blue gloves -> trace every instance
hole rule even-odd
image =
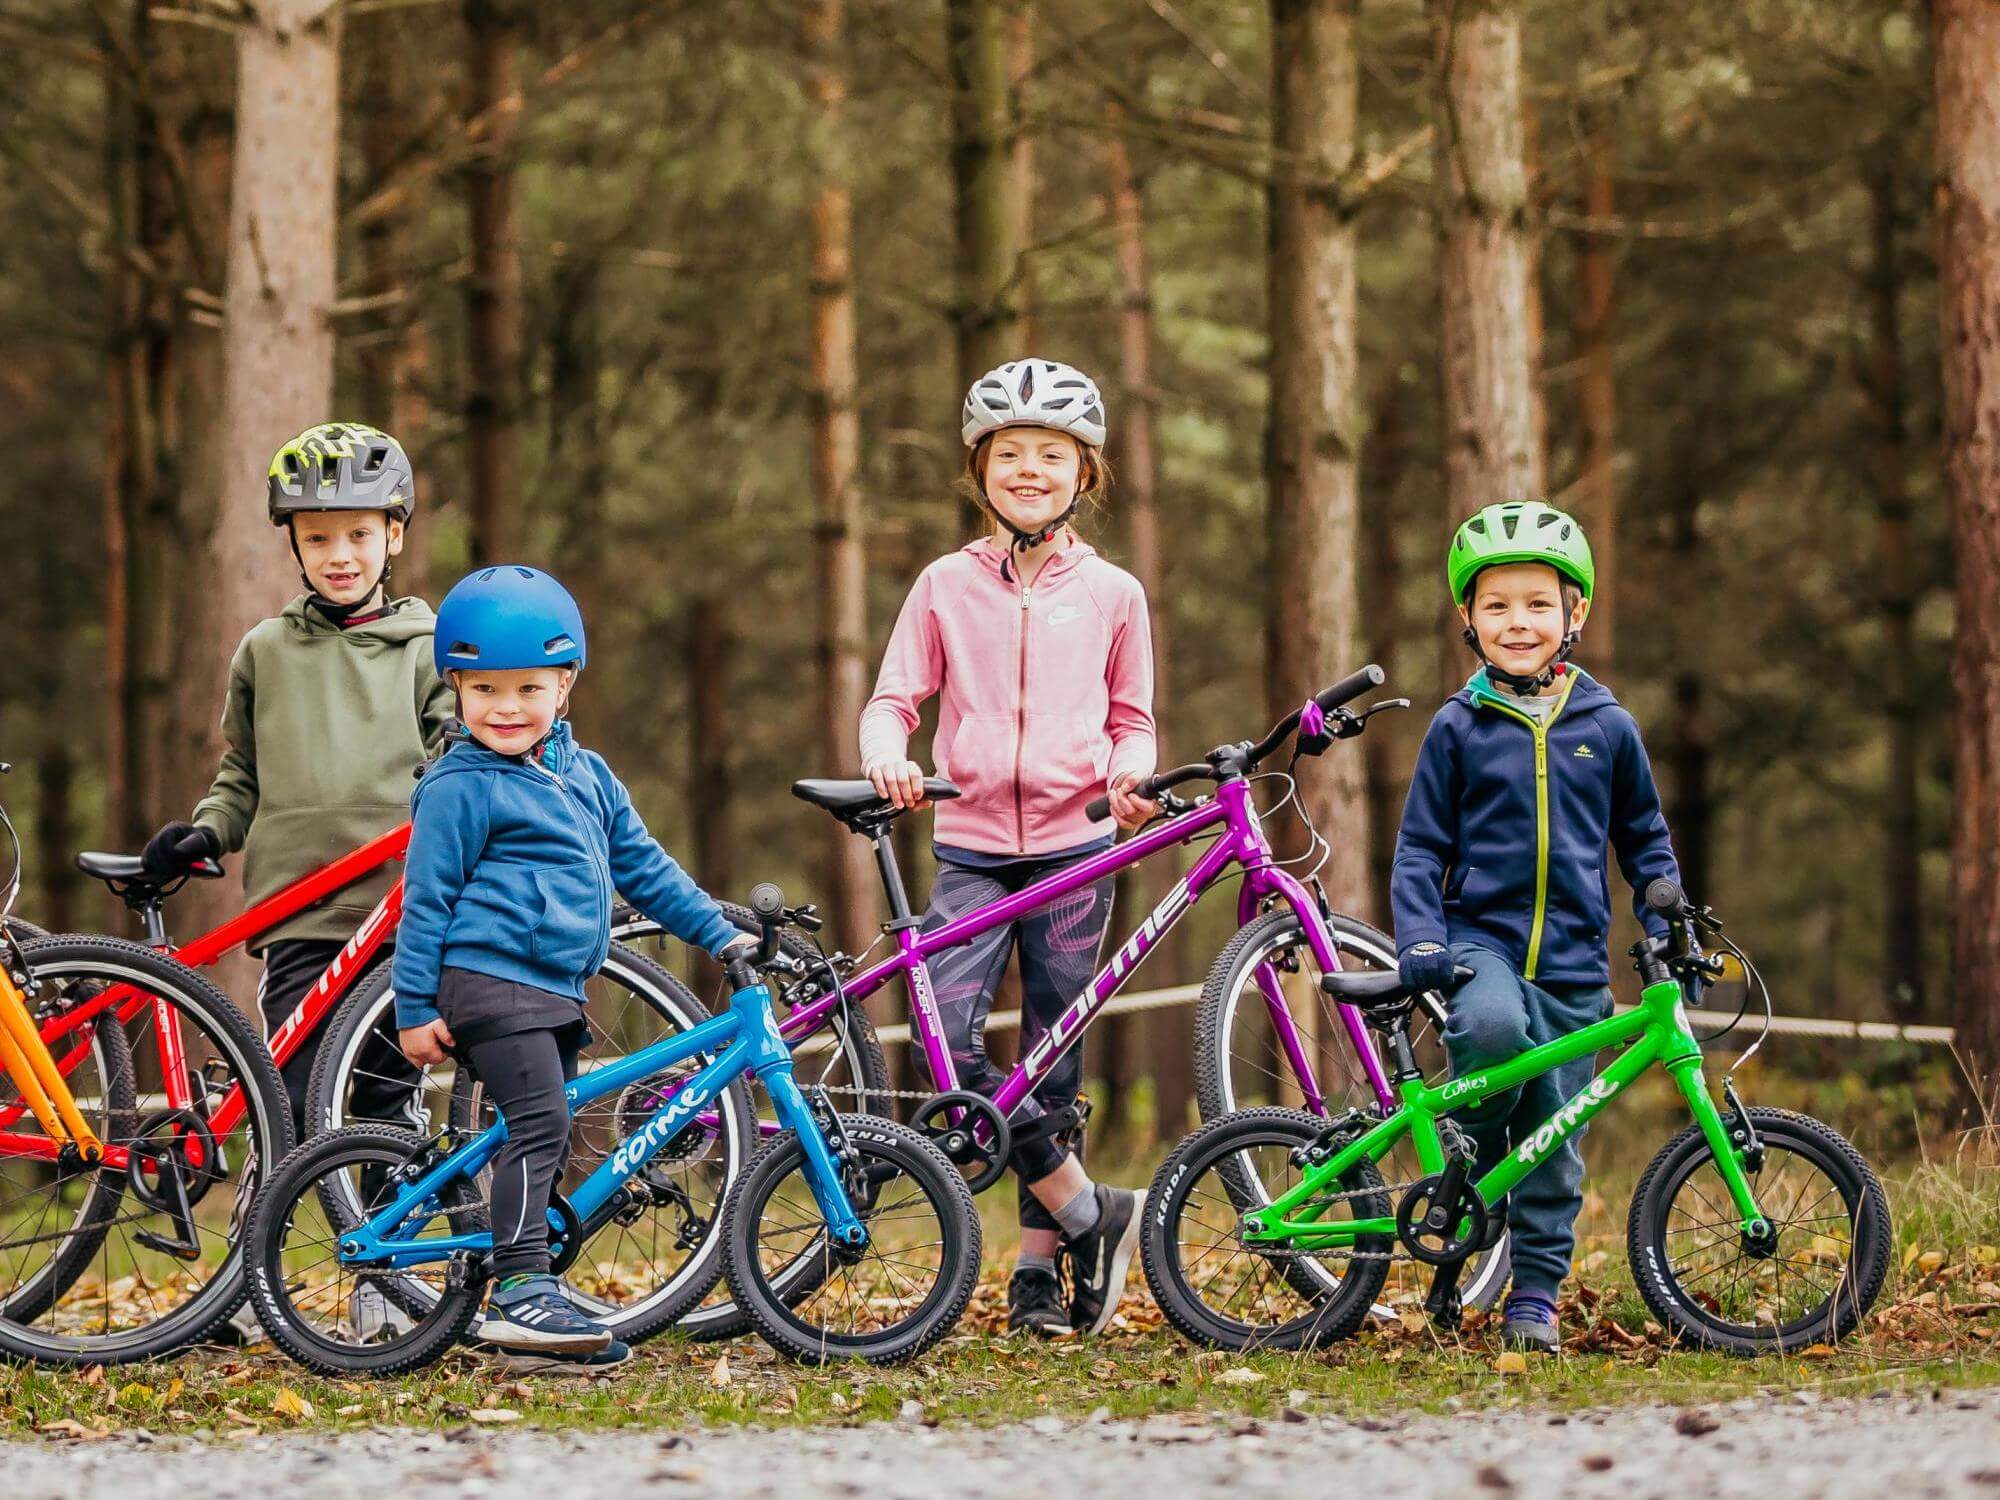
[[[1439,944],[1426,942],[1414,945],[1399,956],[1398,972],[1404,984],[1412,992],[1440,991],[1448,992],[1454,988],[1456,964],[1451,952]]]

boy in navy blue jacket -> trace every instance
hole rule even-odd
[[[1447,574],[1472,647],[1484,665],[1436,714],[1422,746],[1403,815],[1393,867],[1392,902],[1402,978],[1415,990],[1451,990],[1455,964],[1476,974],[1451,995],[1445,1042],[1455,1073],[1491,1065],[1607,1017],[1610,1010],[1608,848],[1635,894],[1634,908],[1650,932],[1665,929],[1637,895],[1656,877],[1679,877],[1652,772],[1636,723],[1605,688],[1567,662],[1589,609],[1595,574],[1587,541],[1574,519],[1542,503],[1514,502],[1487,507],[1460,527],[1452,542]],[[1579,1130],[1517,1187],[1508,1204],[1514,1279],[1505,1314],[1505,1337],[1515,1348],[1557,1350],[1557,1293],[1570,1268],[1583,1172]],[[1594,1075],[1594,1060],[1583,1059],[1460,1112],[1486,1171],[1506,1153],[1512,1126],[1533,1130]]]
[[[414,792],[403,919],[392,974],[402,1050],[416,1064],[440,1064],[450,1050],[471,1066],[508,1123],[509,1138],[493,1161],[490,1206],[495,1287],[479,1337],[504,1348],[586,1357],[593,1366],[621,1362],[630,1351],[567,1300],[551,1269],[546,1211],[567,1150],[570,1121],[565,1091],[586,1035],[583,985],[606,959],[614,890],[680,938],[718,955],[737,944],[752,944],[646,831],[624,788],[598,754],[579,748],[561,715],[586,652],[582,620],[572,597],[547,573],[510,565],[482,569],[456,585],[440,607],[434,649],[438,673],[453,684],[468,736],[427,769]]]

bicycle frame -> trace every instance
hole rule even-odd
[[[1657,1063],[1672,1076],[1711,1150],[1747,1234],[1764,1233],[1765,1221],[1743,1169],[1742,1159],[1703,1078],[1700,1049],[1687,1023],[1681,981],[1669,978],[1645,987],[1638,1008],[1531,1049],[1504,1063],[1465,1074],[1433,1089],[1415,1076],[1399,1080],[1400,1109],[1321,1164],[1307,1170],[1297,1185],[1245,1219],[1244,1242],[1322,1249],[1350,1246],[1361,1238],[1398,1235],[1395,1217],[1324,1222],[1317,1219],[1326,1193],[1339,1191],[1343,1178],[1363,1160],[1379,1161],[1405,1136],[1411,1137],[1424,1174],[1442,1173],[1447,1162],[1437,1120],[1470,1099],[1511,1089],[1537,1076],[1610,1047],[1629,1044],[1611,1064],[1579,1090],[1473,1186],[1491,1209],[1571,1135],[1584,1126],[1637,1078]]]
[[[939,1091],[959,1088],[926,963],[931,957],[1020,918],[1169,848],[1221,826],[1221,836],[1201,854],[1003,1082],[992,1102],[1007,1117],[1029,1095],[1164,936],[1233,866],[1243,866],[1238,922],[1248,923],[1268,899],[1284,900],[1299,915],[1309,947],[1324,974],[1340,970],[1340,957],[1313,895],[1290,873],[1276,866],[1251,799],[1250,780],[1241,777],[1220,782],[1211,801],[999,900],[925,933],[912,923],[897,928],[897,952],[844,983],[843,992],[817,998],[789,1014],[781,1032],[793,1044],[817,1030],[844,999],[863,1000],[900,975],[912,995],[912,1023]],[[1274,1032],[1310,1110],[1323,1114],[1326,1105],[1308,1050],[1269,965],[1258,972]],[[1341,1005],[1342,1022],[1384,1115],[1399,1102],[1357,1008]]]
[[[411,834],[407,822],[296,881],[208,933],[177,948],[161,944],[160,951],[191,968],[205,967],[387,864],[404,859]],[[268,1038],[268,1049],[281,1069],[314,1035],[325,1018],[367,968],[400,922],[404,884],[399,877],[282,1025]],[[119,1024],[129,1024],[150,1005],[154,1011],[163,1092],[170,1107],[183,1110],[194,1104],[179,1032],[171,1009],[126,985],[116,985],[41,1027],[40,1036],[50,1049],[114,1006]],[[0,1109],[0,1160],[10,1156],[54,1159],[62,1149],[59,1140],[11,1131],[28,1110],[25,1101]],[[240,1123],[247,1108],[239,1085],[231,1085],[208,1120],[215,1135],[225,1137]],[[87,1035],[54,1057],[57,1070],[66,1077],[81,1063],[91,1044]],[[112,1147],[107,1161],[114,1167],[124,1166],[122,1148]]]
[[[800,1136],[809,1184],[836,1240],[850,1249],[865,1248],[869,1234],[849,1201],[835,1157],[796,1081],[791,1054],[777,1028],[768,991],[761,984],[736,991],[726,1013],[582,1075],[565,1088],[571,1110],[706,1053],[716,1054],[697,1072],[681,1082],[637,1130],[614,1150],[569,1197],[585,1240],[610,1217],[620,1187],[686,1127],[699,1124],[701,1114],[739,1074],[753,1072],[771,1098],[781,1121]],[[396,1234],[414,1214],[417,1228],[445,1211],[435,1197],[451,1180],[473,1177],[490,1162],[508,1136],[502,1117],[400,1191],[392,1203],[343,1236],[338,1256],[344,1264],[404,1268],[460,1254],[490,1254],[491,1231],[409,1240]]]

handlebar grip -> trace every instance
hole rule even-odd
[[[749,892],[748,903],[751,910],[761,921],[770,922],[781,916],[785,905],[784,894],[781,888],[770,882],[761,882]]]
[[[1108,796],[1099,796],[1088,803],[1085,810],[1087,818],[1091,821],[1102,821],[1110,817],[1110,808]]]
[[[1455,965],[1453,977],[1455,986],[1461,986],[1471,981],[1477,977],[1476,971],[1468,965]]]
[[[1686,903],[1685,895],[1674,881],[1661,876],[1648,884],[1643,899],[1650,910],[1664,917],[1673,917],[1683,913]]]
[[[1369,690],[1382,685],[1386,680],[1386,673],[1379,665],[1369,664],[1316,695],[1314,700],[1324,712],[1330,713]]]

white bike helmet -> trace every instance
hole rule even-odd
[[[1001,364],[974,383],[967,395],[962,411],[962,439],[969,448],[989,434],[1009,426],[1036,425],[1067,433],[1094,448],[1103,446],[1107,428],[1102,396],[1094,380],[1075,368],[1057,361],[1027,358]]]

